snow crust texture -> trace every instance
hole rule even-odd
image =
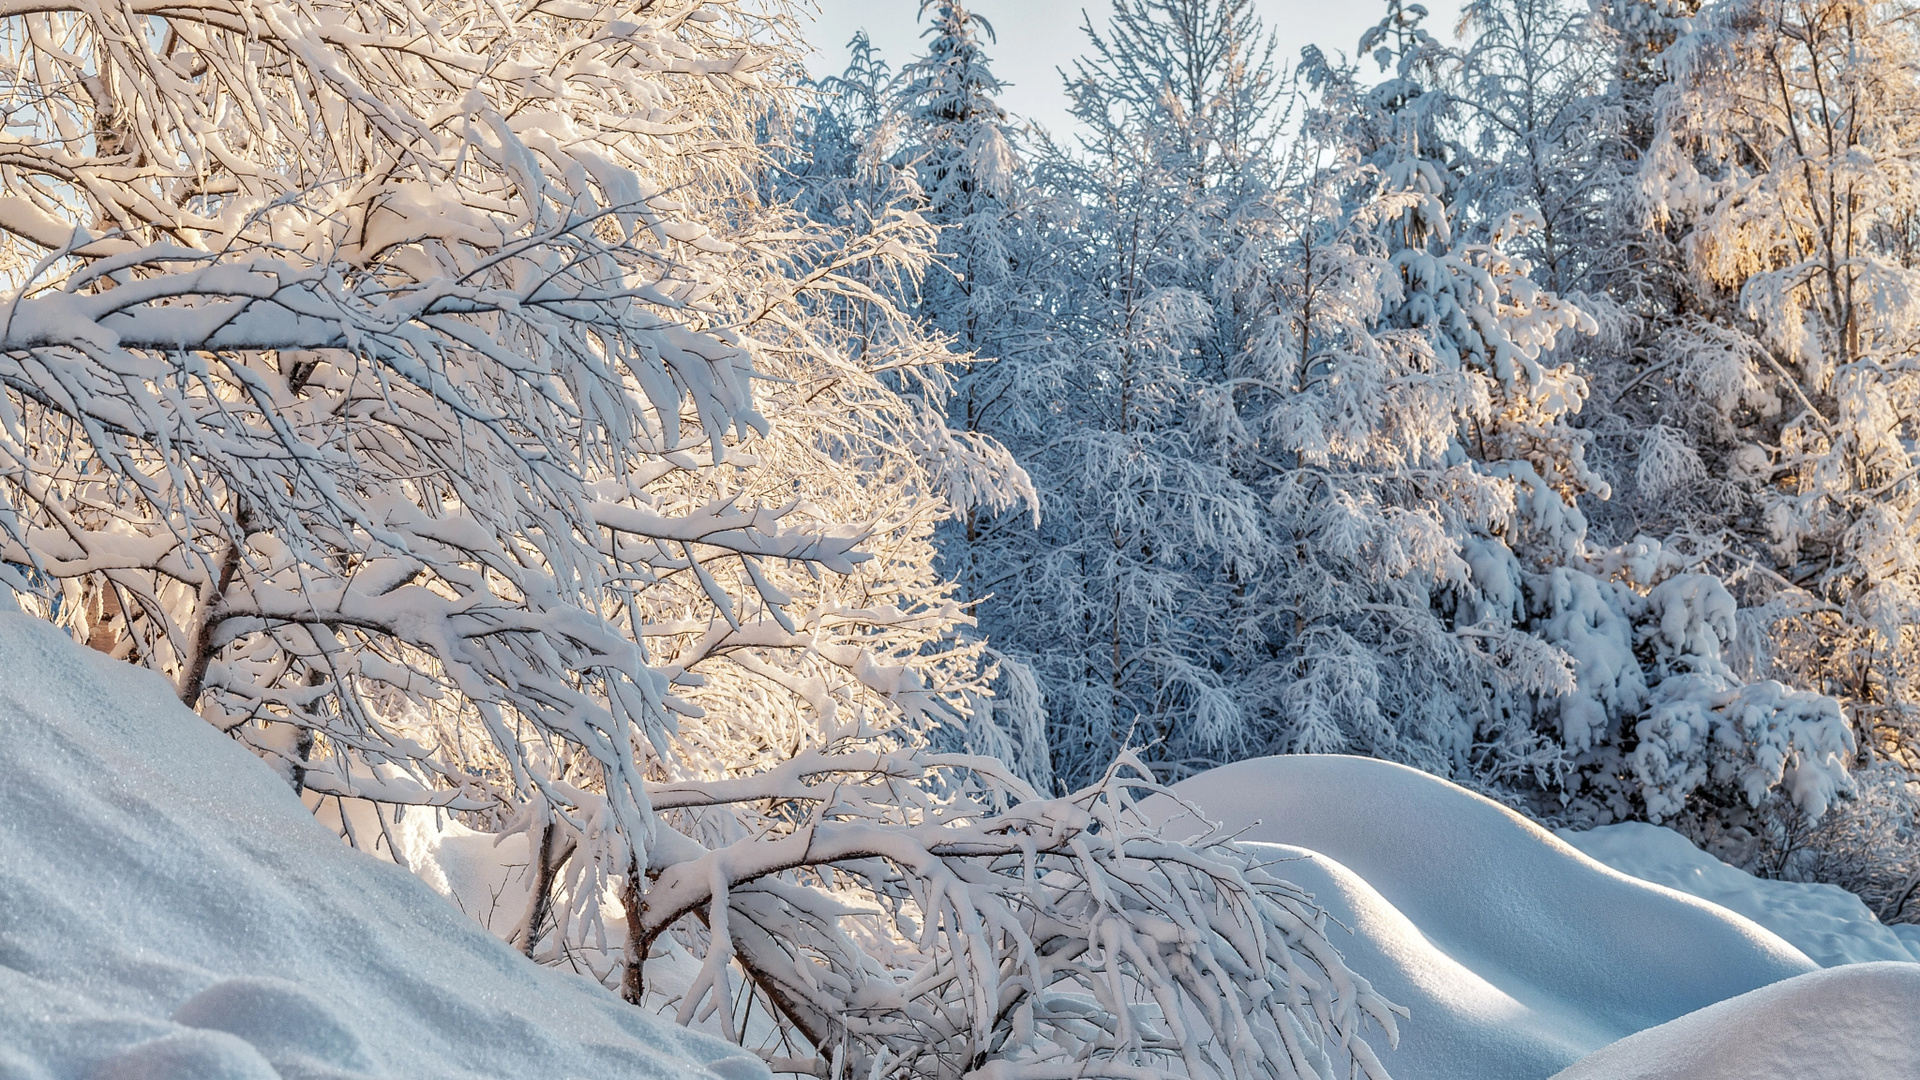
[[[0,912],[0,1080],[425,1080],[481,1077],[754,1080],[766,1067],[723,1043],[646,1017],[587,980],[537,967],[501,943],[402,868],[350,850],[311,817],[284,781],[251,754],[179,705],[162,679],[87,651],[44,622],[0,613]]]
[[[1589,856],[1628,875],[1684,892],[1743,915],[1779,935],[1822,966],[1889,961],[1920,961],[1920,925],[1883,925],[1857,896],[1835,885],[1759,879],[1702,851],[1683,836],[1667,828],[1636,822],[1626,822],[1584,831],[1561,830],[1557,835]]]
[[[1794,978],[1709,1007],[1617,1042],[1556,1075],[1553,1080],[1907,1080],[1920,1072],[1920,964],[1883,962],[1839,967]]]
[[[1423,772],[1377,760],[1339,756],[1293,756],[1252,760],[1207,772],[1174,788],[1229,831],[1268,847],[1286,877],[1311,892],[1354,936],[1332,931],[1348,962],[1391,999],[1409,1007],[1399,1047],[1380,1055],[1396,1080],[1537,1080],[1615,1041],[1749,991],[1813,971],[1816,966],[1800,949],[1743,915],[1609,869],[1505,807]]]

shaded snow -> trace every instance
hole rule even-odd
[[[1618,1039],[1747,991],[1814,970],[1815,964],[1787,941],[1739,914],[1605,867],[1505,807],[1427,774],[1378,760],[1337,756],[1296,756],[1254,760],[1212,770],[1175,787],[1213,819],[1288,862],[1273,870],[1308,890],[1354,934],[1332,933],[1350,963],[1388,997],[1410,1008],[1399,1049],[1381,1052],[1396,1080],[1539,1080]]]
[[[79,648],[48,624],[6,612],[0,617],[0,920],[0,1078],[7,1080],[426,1080],[460,1077],[754,1080],[767,1070],[723,1043],[647,1018],[585,979],[536,967],[501,943],[401,868],[349,850],[308,814],[286,784],[256,758],[179,705],[162,679]]]
[[[1857,896],[1835,885],[1759,879],[1700,850],[1685,837],[1665,827],[1631,821],[1586,831],[1561,830],[1557,835],[1591,857],[1619,871],[1699,897],[1747,917],[1781,936],[1823,966],[1880,961],[1920,961],[1920,925],[1884,926]]]
[[[1555,1076],[1552,1080],[1912,1080],[1920,1069],[1920,965],[1895,961],[1838,967],[1794,978],[1708,1007],[1667,1024],[1644,1031],[1609,1046]]]

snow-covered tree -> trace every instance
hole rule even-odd
[[[1217,646],[1175,592],[1212,589],[1213,558],[1177,534],[1199,529],[1201,549],[1217,535],[1195,481],[1233,483],[1224,466],[1194,468],[1199,436],[1182,432],[1200,366],[1222,371],[1224,351],[1207,308],[1221,228],[1211,217],[1253,189],[1216,190],[1227,173],[1258,171],[1253,96],[1270,95],[1269,72],[1244,68],[1248,5],[1189,3],[1124,5],[1106,58],[1085,72],[1088,116],[1102,112],[1103,143],[1083,158],[1043,144],[1029,164],[1027,138],[994,102],[999,89],[985,55],[990,29],[958,3],[929,4],[928,53],[902,70],[893,115],[874,125],[871,141],[892,140],[891,160],[911,178],[923,216],[942,227],[942,263],[920,283],[912,308],[969,360],[947,397],[949,425],[961,436],[946,459],[970,467],[946,471],[959,518],[941,538],[945,564],[963,584],[1000,666],[1002,694],[992,724],[976,724],[971,744],[999,750],[1044,786],[1050,755],[1070,784],[1094,780],[1134,734],[1151,741],[1174,716],[1231,705],[1207,654]],[[1030,475],[1040,511],[1037,530],[1029,499],[1009,504],[969,478],[979,435],[1009,447]],[[1163,94],[1140,87],[1191,75],[1202,82]],[[1249,538],[1251,505],[1237,495],[1237,530]],[[1177,62],[1165,49],[1167,28],[1186,55]],[[1042,689],[1051,726],[1040,730]],[[1148,753],[1165,761],[1165,738]]]
[[[1275,290],[1267,364],[1266,440],[1281,465],[1269,481],[1273,514],[1289,536],[1279,604],[1295,623],[1275,628],[1297,672],[1286,692],[1287,749],[1358,750],[1485,782],[1546,770],[1557,752],[1535,733],[1534,701],[1561,696],[1573,686],[1566,653],[1532,631],[1526,604],[1526,573],[1562,560],[1580,525],[1566,498],[1590,480],[1563,417],[1580,404],[1584,388],[1565,366],[1547,361],[1555,343],[1587,321],[1579,309],[1531,282],[1527,261],[1505,249],[1527,222],[1511,216],[1486,240],[1470,241],[1454,208],[1459,148],[1445,138],[1446,94],[1428,81],[1444,51],[1420,29],[1418,11],[1393,7],[1362,43],[1392,74],[1376,86],[1310,51],[1306,70],[1320,94],[1302,138],[1320,140],[1317,166],[1289,188],[1314,197],[1291,260],[1306,287],[1318,266],[1328,287]]]
[[[1495,392],[1496,424],[1473,433],[1477,457],[1525,456],[1546,487],[1523,484],[1519,506],[1536,518],[1534,529],[1505,538],[1522,567],[1528,627],[1574,660],[1574,690],[1542,700],[1536,723],[1554,731],[1576,772],[1564,782],[1576,817],[1715,815],[1711,807],[1764,802],[1777,786],[1804,815],[1815,817],[1848,788],[1845,771],[1854,744],[1832,698],[1784,687],[1746,661],[1756,612],[1739,613],[1732,590],[1741,589],[1724,541],[1680,510],[1707,477],[1669,400],[1646,385],[1648,340],[1686,318],[1669,235],[1646,228],[1633,209],[1641,165],[1656,140],[1649,119],[1667,66],[1659,50],[1685,30],[1684,11],[1667,4],[1612,5],[1601,28],[1556,5],[1500,2],[1472,6],[1461,24],[1468,34],[1454,80],[1452,115],[1479,139],[1452,167],[1498,243],[1503,203],[1536,220],[1559,211],[1564,231],[1580,238],[1555,275],[1601,322],[1605,332],[1560,352],[1562,387],[1537,400],[1562,402],[1527,422]],[[1596,54],[1606,45],[1612,53],[1613,83],[1599,94]],[[1598,409],[1573,424],[1595,374],[1603,391]],[[1554,129],[1566,109],[1592,119],[1582,130]],[[1583,506],[1603,514],[1604,529],[1590,534]],[[1610,478],[1626,489],[1625,505],[1611,505]],[[1595,442],[1602,448],[1598,462],[1586,460]]]
[[[924,242],[925,228],[905,216],[867,235],[818,233],[772,251],[753,241],[790,224],[777,206],[751,213],[752,121],[765,107],[764,54],[733,15],[697,5],[627,21],[613,8],[540,20],[539,30],[509,36],[491,9],[454,7],[438,17],[365,6],[299,14],[272,5],[198,9],[131,43],[107,32],[126,11],[84,4],[24,20],[13,61],[36,80],[12,85],[47,133],[7,162],[13,293],[7,308],[9,553],[14,585],[56,617],[116,612],[113,650],[175,677],[184,700],[301,773],[307,788],[474,809],[536,793],[562,763],[535,761],[542,739],[587,751],[602,768],[612,819],[628,837],[648,834],[630,730],[664,738],[713,661],[751,641],[847,689],[874,683],[875,704],[917,694],[888,671],[942,639],[950,604],[924,562],[938,500],[927,496],[867,516],[871,486],[796,464],[828,454],[877,471],[915,420],[869,372],[819,370],[821,350],[794,314],[844,283],[843,267]],[[753,395],[749,381],[769,374],[814,392]],[[771,689],[800,675],[717,663]],[[290,727],[326,736],[311,754],[283,736]],[[412,779],[355,776],[352,764],[396,767]],[[704,693],[763,694],[737,684]]]
[[[1610,91],[1617,75],[1617,46],[1605,21],[1594,17],[1589,5],[1568,0],[1475,0],[1463,8],[1459,25],[1461,44],[1448,79],[1469,161],[1455,199],[1484,228],[1496,227],[1517,210],[1538,219],[1535,226],[1507,239],[1513,252],[1528,258],[1541,285],[1564,292],[1585,288],[1596,237],[1614,197],[1621,194],[1613,167],[1622,110]]]
[[[1248,3],[1202,0],[1116,3],[1109,28],[1092,34],[1093,54],[1079,63],[1069,87],[1084,133],[1079,154],[1050,153],[1038,171],[1049,188],[1077,205],[1058,241],[1066,287],[1053,306],[1051,385],[1043,427],[1025,457],[1041,495],[1042,524],[1029,555],[1013,564],[981,617],[990,637],[1030,660],[1045,690],[1054,763],[1064,776],[1085,779],[1124,746],[1149,746],[1153,758],[1191,769],[1239,723],[1243,707],[1225,655],[1238,574],[1249,572],[1264,547],[1257,497],[1223,460],[1203,411],[1208,389],[1223,378],[1243,325],[1237,312],[1219,306],[1214,279],[1242,212],[1256,205],[1276,92],[1263,33]]]
[[[1782,592],[1774,662],[1848,701],[1859,732],[1872,745],[1907,757],[1920,717],[1920,670],[1913,663],[1920,635],[1920,456],[1915,455],[1920,388],[1912,360],[1920,276],[1911,259],[1920,96],[1911,67],[1920,45],[1911,26],[1916,12],[1898,4],[1753,2],[1716,5],[1669,52],[1676,76],[1662,103],[1660,138],[1647,170],[1649,211],[1685,223],[1685,253],[1717,309],[1673,329],[1663,346],[1679,359],[1681,389],[1712,406],[1729,450],[1722,463],[1749,483]]]
[[[0,214],[0,570],[21,602],[103,649],[173,678],[183,701],[268,759],[355,843],[406,859],[398,834],[439,813],[527,847],[533,869],[511,937],[533,957],[572,962],[644,1003],[681,944],[696,950],[679,1015],[795,1058],[781,1067],[824,1075],[1293,1077],[1378,1069],[1362,1031],[1394,1011],[1343,965],[1312,902],[1219,839],[1166,844],[1130,805],[1154,787],[1123,762],[1079,795],[1049,800],[989,760],[929,754],[933,731],[960,720],[983,679],[960,605],[934,565],[931,532],[951,511],[935,459],[947,343],[924,333],[893,298],[928,272],[935,232],[904,205],[822,223],[791,200],[772,150],[794,106],[787,25],[744,5],[677,0],[603,4],[220,0],[156,9],[116,0],[59,0],[5,13]],[[731,1021],[743,978],[747,997],[779,1018],[774,1043]]]
[[[1607,499],[1609,486],[1585,459],[1590,435],[1575,424],[1589,393],[1571,344],[1599,329],[1580,304],[1540,287],[1522,246],[1541,224],[1535,179],[1515,191],[1490,165],[1516,146],[1487,132],[1488,119],[1517,111],[1511,78],[1492,76],[1494,44],[1470,61],[1481,73],[1452,90],[1442,81],[1460,60],[1422,31],[1417,8],[1394,6],[1362,43],[1389,71],[1373,86],[1309,53],[1321,99],[1304,138],[1330,128],[1328,165],[1285,188],[1296,200],[1325,189],[1315,226],[1295,229],[1270,315],[1275,332],[1249,356],[1259,391],[1238,414],[1275,468],[1265,486],[1277,561],[1261,574],[1272,607],[1293,617],[1265,628],[1272,647],[1293,658],[1276,749],[1360,750],[1515,791],[1578,799],[1577,817],[1672,816],[1709,789],[1756,801],[1782,785],[1814,817],[1845,787],[1848,737],[1831,700],[1736,674],[1734,603],[1724,584],[1676,550],[1641,536],[1614,548],[1591,543],[1581,501]],[[1517,17],[1489,4],[1467,24],[1497,22],[1495,45]],[[1454,136],[1480,131],[1478,150]],[[1576,230],[1593,228],[1592,217],[1571,216]]]
[[[1642,190],[1640,169],[1653,147],[1659,122],[1659,98],[1670,77],[1665,53],[1690,25],[1700,0],[1604,0],[1591,6],[1592,39],[1612,44],[1614,75],[1601,116],[1610,130],[1610,146],[1594,165],[1598,181],[1607,191],[1600,227],[1591,242],[1589,280],[1581,286],[1592,296],[1604,295],[1637,321],[1633,344],[1644,348],[1670,320],[1682,316],[1695,305],[1674,230],[1650,225],[1637,194]],[[1610,395],[1621,395],[1629,386],[1608,387]],[[1631,371],[1625,381],[1630,382],[1644,371]]]
[[[1821,698],[1743,687],[1726,586],[1685,539],[1591,542],[1583,507],[1605,499],[1610,485],[1586,460],[1594,432],[1579,426],[1588,388],[1571,341],[1593,338],[1592,305],[1609,319],[1597,346],[1618,346],[1631,319],[1605,295],[1562,297],[1538,284],[1535,256],[1577,290],[1600,279],[1591,241],[1615,221],[1605,200],[1625,187],[1612,154],[1621,107],[1604,92],[1613,36],[1560,6],[1487,2],[1468,13],[1480,44],[1456,54],[1424,32],[1419,8],[1394,4],[1361,46],[1389,71],[1377,84],[1311,50],[1302,69],[1314,103],[1286,141],[1278,110],[1289,107],[1245,3],[1121,3],[1071,82],[1085,130],[1078,153],[1045,146],[1028,172],[998,106],[978,23],[956,4],[934,6],[930,53],[903,74],[897,114],[872,129],[898,141],[956,272],[927,279],[915,310],[981,358],[953,396],[955,425],[999,438],[1031,473],[1042,509],[1039,529],[996,507],[939,542],[976,599],[980,630],[1046,707],[1049,754],[1061,775],[1083,783],[1128,744],[1180,771],[1264,752],[1357,750],[1515,791],[1580,795],[1584,816],[1672,815],[1700,791],[1766,794],[1786,782],[1810,811],[1844,788],[1845,737]],[[1002,733],[977,744],[1030,764]],[[1649,481],[1664,466],[1655,432],[1646,441]]]
[[[947,423],[956,440],[941,447],[942,474],[955,517],[936,537],[945,570],[955,578],[993,652],[997,695],[975,701],[972,722],[958,740],[966,747],[1003,757],[1043,791],[1054,786],[1041,690],[998,606],[982,607],[1034,557],[1040,498],[1024,468],[1011,485],[998,479],[1012,473],[989,447],[1028,449],[1050,437],[1046,402],[1060,359],[1053,311],[1074,283],[1065,275],[1060,236],[1072,207],[1036,184],[1024,149],[1030,138],[996,102],[1002,88],[987,56],[993,27],[959,2],[928,3],[927,52],[904,67],[893,99],[897,145],[892,158],[914,178],[923,217],[941,228],[939,264],[922,283],[910,307],[926,324],[949,337],[960,359],[947,401]]]

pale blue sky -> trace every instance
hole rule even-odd
[[[970,7],[990,21],[998,37],[989,50],[998,76],[1009,85],[1003,104],[1060,132],[1069,124],[1057,69],[1084,52],[1085,39],[1080,29],[1083,9],[1090,13],[1096,26],[1104,25],[1109,0],[972,0]],[[822,10],[811,37],[817,47],[812,66],[818,74],[836,72],[845,66],[845,43],[863,26],[895,68],[919,51],[918,0],[813,0]],[[1351,55],[1361,33],[1384,14],[1384,4],[1370,0],[1259,0],[1260,15],[1280,36],[1280,58],[1291,64],[1306,43]],[[1429,27],[1449,39],[1460,5],[1458,0],[1428,0]]]

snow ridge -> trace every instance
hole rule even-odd
[[[1815,963],[1786,940],[1740,914],[1607,868],[1505,807],[1428,774],[1375,759],[1329,755],[1272,757],[1228,765],[1174,786],[1176,791],[1244,840],[1267,845],[1283,872],[1354,933],[1334,935],[1349,963],[1388,997],[1410,1008],[1400,1047],[1381,1056],[1396,1080],[1539,1079],[1622,1037],[1745,992],[1815,970]]]

